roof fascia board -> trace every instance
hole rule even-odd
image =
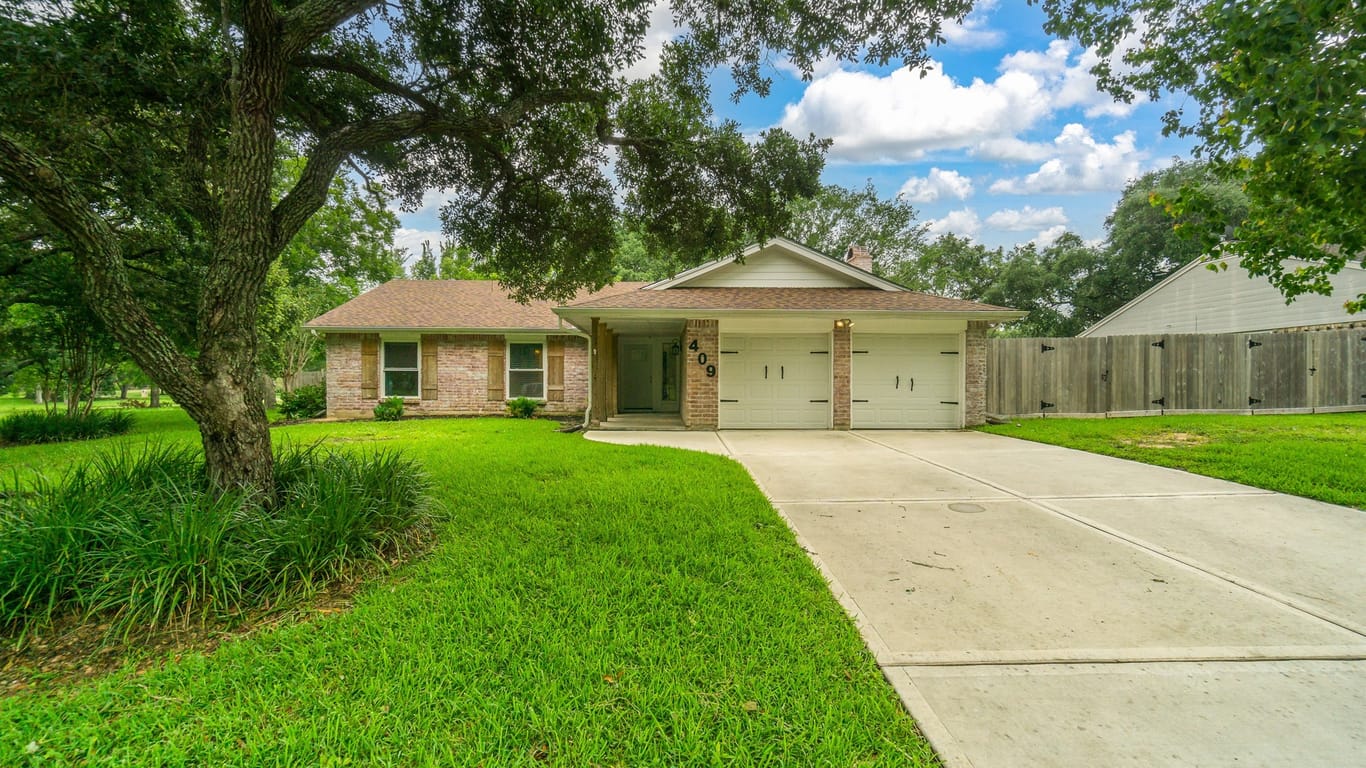
[[[526,327],[504,328],[476,328],[472,327],[460,328],[380,326],[317,326],[305,324],[303,328],[322,333],[410,333],[433,334],[464,334],[471,335],[510,334],[583,335],[579,330],[562,326],[554,328],[530,328]]]
[[[553,310],[569,322],[573,323],[568,314],[597,317],[601,319],[650,317],[671,318],[709,318],[736,315],[762,316],[825,315],[837,317],[884,316],[901,315],[909,317],[986,319],[1004,321],[1021,319],[1027,315],[1026,311],[1012,310],[915,310],[791,309],[754,309],[736,308],[720,309],[680,308],[655,309],[645,308],[588,308],[565,307]]]

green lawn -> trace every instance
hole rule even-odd
[[[1282,416],[1195,415],[1104,419],[1036,419],[982,427],[983,431],[1058,445],[1175,468],[1267,489],[1366,509],[1366,413],[1350,413]]]
[[[931,765],[935,760],[808,558],[740,466],[721,457],[663,449],[604,445],[554,432],[552,423],[488,419],[309,424],[275,430],[276,439],[401,447],[425,462],[450,516],[433,553],[364,589],[351,611],[249,636],[206,656],[193,654],[140,676],[127,672],[55,690],[0,697],[0,764],[187,765],[565,766],[710,765]],[[0,449],[5,466],[55,471],[90,454],[99,443]],[[197,439],[184,414],[138,412],[140,425],[170,441]],[[117,440],[146,440],[147,431]]]

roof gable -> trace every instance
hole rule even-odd
[[[719,259],[683,272],[669,279],[646,286],[646,290],[664,290],[678,288],[858,288],[888,291],[904,291],[902,287],[836,259],[827,256],[788,239],[781,237],[747,247],[739,256]]]

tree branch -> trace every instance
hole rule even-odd
[[[370,8],[380,4],[377,0],[307,0],[287,13],[283,19],[284,33],[282,42],[285,58],[291,58],[309,47],[317,40],[350,18]]]
[[[361,63],[347,60],[337,56],[324,54],[303,54],[293,57],[292,61],[295,65],[307,69],[319,69],[352,76],[381,92],[408,100],[419,108],[435,113],[440,111],[440,107],[426,96],[410,87],[393,81]]]
[[[128,279],[117,237],[106,221],[96,214],[87,200],[60,174],[42,159],[6,133],[0,132],[0,176],[28,197],[34,204],[71,242],[80,274],[85,300],[143,369],[157,374],[159,383],[187,406],[194,407],[200,403],[200,393],[191,380],[192,363],[152,319],[134,294]]]

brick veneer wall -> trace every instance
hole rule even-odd
[[[965,388],[965,426],[978,426],[986,423],[987,342],[989,323],[982,321],[969,321],[966,333]]]
[[[725,373],[720,362],[718,321],[688,319],[685,324],[683,365],[685,383],[681,413],[685,426],[691,429],[716,429],[718,424],[718,381]],[[707,354],[708,364],[715,363],[717,367],[717,377],[707,377],[706,366],[698,363],[698,354]],[[698,350],[688,349],[694,338],[698,343]]]
[[[833,382],[832,389],[832,420],[834,429],[849,429],[851,425],[851,371],[852,357],[851,328],[847,327],[835,328],[833,332],[832,359]]]
[[[444,334],[438,336],[438,396],[436,400],[405,399],[405,412],[417,415],[461,415],[502,414],[507,411],[503,400],[488,400],[488,349],[490,340],[502,340],[503,336],[491,335]],[[361,398],[361,334],[328,334],[327,339],[327,412],[330,417],[370,416],[377,401]],[[587,405],[588,385],[587,340],[577,336],[561,336],[564,342],[565,398],[563,402],[547,402],[543,414],[559,416],[581,414]]]

